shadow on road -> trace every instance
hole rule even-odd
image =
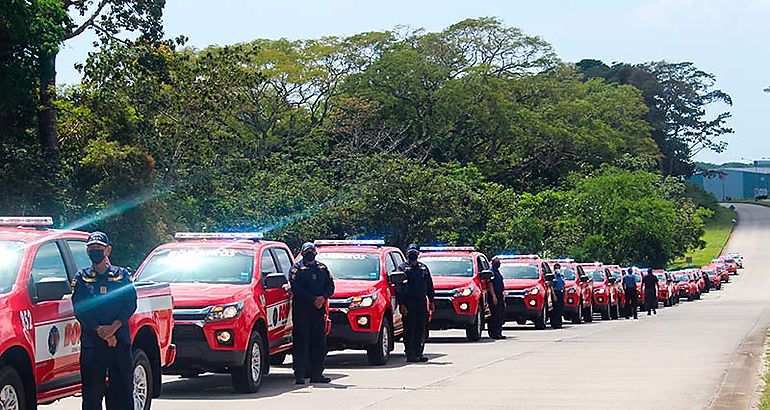
[[[265,377],[260,390],[256,393],[250,394],[237,393],[232,387],[229,375],[209,374],[190,379],[182,378],[164,383],[162,399],[167,400],[239,400],[275,397],[284,394],[306,389],[347,389],[353,385],[338,384],[337,380],[347,377],[347,375],[327,371],[326,375],[332,379],[332,383],[326,384],[315,384],[295,385],[292,373],[271,374]]]

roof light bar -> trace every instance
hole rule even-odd
[[[262,232],[225,233],[219,232],[177,232],[174,237],[178,240],[253,240],[258,240],[263,239],[264,235]]]
[[[315,240],[314,243],[317,246],[376,246],[380,247],[385,245],[385,240]]]
[[[525,259],[539,259],[539,255],[533,254],[526,255],[522,254],[523,255],[497,255],[496,258],[503,260]]]
[[[574,259],[570,258],[559,258],[561,259],[557,259],[550,261],[553,263],[574,263],[575,261]]]
[[[52,217],[0,217],[0,226],[16,226],[37,227],[52,226],[54,223]]]
[[[475,251],[475,247],[471,246],[425,246],[420,248],[420,252],[471,252]]]

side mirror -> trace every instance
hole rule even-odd
[[[393,285],[397,285],[402,284],[407,280],[406,274],[402,271],[393,271],[388,274],[388,282]]]
[[[587,282],[591,279],[589,277],[584,275],[585,276],[581,276],[580,279],[581,282]]]
[[[480,272],[480,278],[485,281],[489,281],[492,280],[493,276],[493,272],[490,270],[484,270]]]
[[[46,277],[35,283],[36,294],[37,294],[36,302],[51,301],[62,300],[65,295],[70,294],[72,290],[71,285],[67,279],[55,277]]]
[[[549,273],[545,275],[545,280],[547,281],[551,281],[555,279],[555,275],[553,273]]]
[[[617,282],[616,278],[614,277],[609,277],[607,281],[608,283],[613,284]]]
[[[283,273],[271,273],[264,277],[263,284],[264,288],[269,289],[274,289],[281,288],[287,284],[288,284],[287,278],[285,277]]]

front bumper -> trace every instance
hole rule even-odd
[[[379,329],[368,331],[357,331],[352,328],[347,314],[341,311],[333,310],[329,312],[331,323],[331,330],[327,338],[327,344],[331,350],[350,349],[359,349],[377,343],[379,336]]]
[[[435,308],[430,323],[430,328],[434,330],[438,330],[460,328],[465,328],[473,323],[476,317],[478,307],[478,303],[474,303],[470,300],[439,297],[434,298]],[[460,309],[461,305],[466,307],[465,312]]]
[[[505,318],[507,320],[515,321],[528,320],[534,320],[539,318],[541,314],[541,309],[537,308],[531,308],[526,306],[524,298],[516,297],[506,297]]]
[[[246,351],[233,348],[229,349],[212,349],[205,337],[203,329],[197,325],[187,324],[177,324],[174,328],[172,339],[173,343],[176,347],[175,359],[172,365],[163,369],[165,374],[178,374],[192,370],[203,372],[207,371],[218,372],[225,371],[234,366],[241,366],[245,361]]]

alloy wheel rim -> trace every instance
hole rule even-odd
[[[147,397],[147,389],[148,385],[147,376],[147,372],[143,365],[139,365],[135,367],[133,381],[134,387],[133,391],[134,403],[134,410],[142,410],[145,408]]]
[[[256,382],[258,382],[261,375],[261,353],[259,345],[256,343],[254,343],[251,350],[251,367],[252,379]]]
[[[0,410],[19,410],[20,406],[18,400],[18,394],[13,386],[7,383],[0,391]]]
[[[389,333],[387,325],[386,324],[383,328],[382,342],[381,347],[383,355],[383,356],[387,356],[389,353]]]

